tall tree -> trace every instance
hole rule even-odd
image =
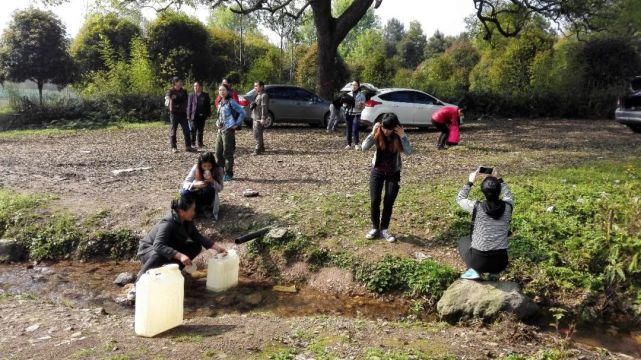
[[[125,59],[129,59],[131,40],[141,35],[141,30],[139,26],[128,20],[120,17],[114,13],[108,13],[106,14],[93,14],[87,19],[72,43],[70,51],[78,66],[81,74],[87,73],[91,71],[105,70],[106,67],[100,53],[102,39],[107,39],[120,60]]]
[[[42,93],[44,84],[49,82],[61,86],[69,84],[73,79],[73,63],[68,51],[69,41],[66,37],[64,24],[51,12],[30,8],[25,10],[15,11],[12,21],[4,32],[0,41],[0,78],[12,81],[19,82],[30,80],[36,83],[39,91],[40,106],[43,104]]]
[[[399,20],[395,18],[389,19],[384,28],[384,39],[385,43],[386,55],[389,57],[396,55],[396,45],[402,40],[405,35],[405,29],[403,24]]]
[[[355,0],[339,15],[335,17],[332,13],[332,0],[188,0],[166,0],[167,6],[186,3],[191,4],[199,3],[208,4],[213,8],[223,5],[227,5],[236,13],[248,14],[258,11],[275,12],[286,7],[290,4],[295,4],[294,11],[288,11],[287,16],[293,19],[297,19],[303,15],[306,9],[311,8],[314,19],[314,24],[316,31],[318,47],[318,82],[320,95],[328,98],[332,95],[332,90],[338,85],[333,82],[333,73],[339,46],[353,28],[373,5],[377,9],[383,0]],[[155,0],[120,0],[121,3],[149,4],[160,2]],[[43,0],[47,1],[60,2],[66,0]]]
[[[184,14],[171,11],[165,11],[147,28],[149,52],[157,72],[167,80],[173,76],[188,77],[198,80],[211,81],[214,69],[210,68],[214,60],[211,51],[211,38],[209,33],[202,23]]]
[[[402,65],[408,68],[413,69],[424,60],[424,51],[427,41],[420,24],[418,21],[411,21],[409,29],[397,47],[398,52]]]
[[[452,37],[446,37],[444,34],[437,30],[432,37],[429,38],[425,47],[424,54],[425,59],[429,59],[445,52],[452,44],[454,40]]]
[[[380,21],[373,8],[370,7],[365,14],[349,32],[345,38],[341,43],[339,47],[339,51],[344,58],[348,57],[354,46],[357,36],[358,36],[368,30],[376,28],[380,26]],[[333,16],[338,17],[350,6],[353,0],[333,0],[332,12]]]

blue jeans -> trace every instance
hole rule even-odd
[[[351,115],[347,114],[345,118],[346,118],[346,126],[347,130],[346,132],[347,144],[350,145],[354,144],[355,145],[359,145],[359,135],[360,115]]]

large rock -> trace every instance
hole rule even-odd
[[[458,280],[447,289],[437,304],[437,311],[442,318],[450,322],[456,322],[479,318],[485,321],[491,321],[501,312],[506,312],[514,314],[521,320],[535,315],[538,311],[538,306],[529,299],[521,294],[519,285],[513,282],[505,282]]]
[[[15,240],[11,239],[0,239],[0,262],[16,262],[24,260],[26,256],[26,249],[19,243]]]
[[[115,284],[119,286],[124,286],[128,284],[133,283],[136,281],[136,274],[129,272],[122,272],[124,273],[120,273],[114,281],[114,285]]]

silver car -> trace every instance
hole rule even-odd
[[[620,98],[615,113],[615,118],[618,122],[628,126],[633,132],[641,133],[641,76],[633,78],[630,82],[630,88],[631,92],[627,95]]]
[[[329,118],[329,108],[330,102],[303,88],[290,85],[266,85],[265,89],[270,99],[270,104],[269,115],[264,124],[266,128],[270,127],[275,123],[305,123],[315,126],[326,126]],[[245,121],[247,126],[252,126],[251,111],[248,107],[255,98],[256,94],[255,90],[251,90],[246,94],[239,97],[239,104],[244,107],[246,116]]]

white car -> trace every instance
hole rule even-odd
[[[424,92],[412,89],[394,88],[387,88],[385,89],[380,89],[377,94],[373,96],[367,101],[364,109],[361,115],[361,121],[371,125],[382,119],[382,116],[388,113],[392,113],[396,115],[403,126],[414,126],[423,128],[432,126],[431,119],[433,114],[445,106],[457,106],[452,104],[446,103]]]

